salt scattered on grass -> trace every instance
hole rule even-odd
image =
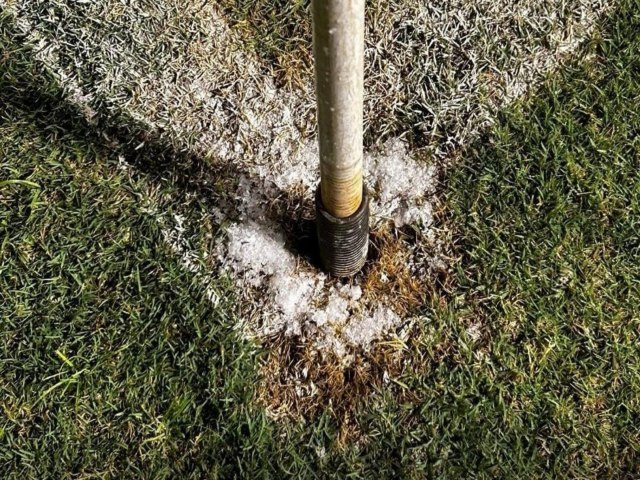
[[[231,260],[230,264],[235,272],[242,275],[249,284],[255,287],[260,286],[262,278],[293,271],[295,267],[295,260],[292,254],[286,249],[284,234],[276,230],[252,221],[234,224],[227,231],[228,241],[225,254],[219,258],[223,263]]]
[[[338,356],[345,356],[350,345],[367,349],[371,341],[400,324],[401,319],[391,308],[362,304],[362,287],[333,280],[323,273],[301,268],[296,258],[287,247],[284,234],[272,225],[247,221],[234,224],[227,229],[227,241],[220,244],[217,254],[221,267],[230,271],[237,280],[240,292],[246,292],[245,301],[261,312],[261,321],[259,325],[245,325],[253,335],[266,336],[282,332],[291,335],[303,336],[320,348],[328,349]],[[247,286],[254,290],[247,291]]]
[[[240,214],[229,228],[217,254],[221,267],[230,272],[240,292],[248,291],[244,308],[258,310],[260,321],[247,327],[258,337],[281,331],[304,336],[318,346],[342,355],[349,345],[366,347],[375,339],[404,322],[385,302],[366,304],[359,286],[329,280],[323,273],[304,268],[288,248],[282,227],[268,215],[264,205],[277,193],[301,185],[309,201],[318,179],[316,142],[313,136],[313,95],[311,81],[301,91],[279,90],[252,53],[244,50],[242,37],[229,28],[213,3],[188,0],[132,1],[124,11],[120,0],[81,3],[61,0],[52,9],[40,2],[0,0],[15,17],[17,24],[38,51],[38,57],[57,77],[69,96],[90,122],[102,109],[114,114],[121,112],[169,140],[178,148],[237,167],[247,175],[240,180],[237,193]],[[408,119],[420,113],[415,129],[434,158],[442,161],[473,139],[492,120],[494,112],[527,89],[584,39],[608,4],[605,0],[549,0],[514,3],[510,0],[472,2],[460,0],[446,6],[408,2],[406,9],[389,8],[381,24],[390,30],[370,32],[380,41],[367,49],[367,125],[379,125],[383,138],[399,115]],[[391,221],[397,227],[417,223],[427,239],[433,223],[431,201],[438,171],[434,165],[412,157],[405,143],[394,138],[366,157],[367,179],[374,191],[372,209],[376,225]],[[176,218],[172,227],[166,222],[165,238],[186,267],[206,283],[212,278],[201,267],[194,249],[184,240],[181,220]],[[496,48],[496,40],[513,45],[511,57]],[[410,261],[439,265],[440,260],[418,257]],[[231,216],[231,211],[211,213],[217,219]],[[90,23],[96,17],[106,21]]]
[[[374,311],[372,315],[358,317],[347,325],[345,335],[354,344],[363,347],[369,345],[380,336],[380,332],[392,331],[393,329],[401,324],[402,320],[391,308],[382,306]]]
[[[411,158],[406,143],[399,139],[394,139],[387,142],[381,152],[367,155],[365,159],[367,181],[374,192],[374,198],[371,209],[377,225],[386,220],[392,220],[396,228],[400,228],[406,225],[418,222],[424,227],[428,227],[432,222],[432,215],[429,197],[435,193],[438,169],[434,163],[419,162]]]
[[[260,326],[248,325],[247,329],[255,335],[266,336],[281,332],[304,337],[319,348],[330,350],[338,356],[345,356],[350,346],[367,349],[373,340],[401,325],[403,319],[390,307],[365,302],[359,285],[344,284],[304,264],[291,252],[282,228],[270,219],[266,207],[271,186],[266,182],[260,189],[265,197],[255,195],[255,181],[243,176],[239,181],[236,196],[240,201],[240,221],[231,225],[226,232],[226,241],[220,243],[217,257],[221,266],[233,274],[242,293],[250,286],[255,292],[246,292],[246,302],[261,312]],[[379,225],[392,218],[397,228],[418,221],[426,233],[432,225],[430,198],[435,189],[436,167],[412,160],[405,142],[395,139],[387,143],[380,151],[367,155],[367,177],[374,191],[372,209]],[[305,160],[317,164],[316,154],[309,154],[289,173],[303,175]],[[306,195],[311,198],[316,180],[306,185]],[[276,176],[274,181],[283,187],[288,185],[287,180]]]

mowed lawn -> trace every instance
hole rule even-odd
[[[450,232],[455,276],[431,293],[406,354],[406,365],[392,384],[380,387],[355,406],[347,426],[329,404],[312,418],[271,418],[257,399],[263,348],[241,337],[233,317],[234,291],[223,274],[208,285],[221,300],[215,307],[201,281],[183,267],[163,238],[160,219],[198,202],[170,167],[159,174],[136,163],[131,149],[122,150],[68,107],[55,81],[42,71],[0,12],[0,477],[13,478],[638,478],[640,467],[640,1],[622,0],[572,62],[546,79],[544,85],[501,114],[496,124],[451,167],[440,188],[443,202],[442,230]],[[218,236],[219,226],[204,224],[197,234],[205,238]]]

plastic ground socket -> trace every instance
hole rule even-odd
[[[367,259],[369,240],[369,197],[365,188],[363,188],[362,202],[358,210],[348,218],[337,218],[330,214],[324,207],[321,196],[321,190],[319,185],[316,194],[316,215],[317,233],[320,257],[325,270],[335,277],[347,277],[355,275],[362,269]]]

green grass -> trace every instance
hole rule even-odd
[[[106,477],[112,476],[162,478],[181,470],[223,472],[227,469],[256,468],[266,461],[260,449],[249,450],[265,427],[263,416],[252,407],[253,355],[238,337],[228,314],[233,297],[222,278],[215,286],[224,300],[217,309],[211,306],[200,283],[180,266],[163,241],[158,222],[148,212],[149,205],[172,210],[163,199],[182,196],[172,186],[120,168],[118,156],[78,130],[53,83],[29,61],[32,53],[3,42],[5,57],[0,84],[2,110],[0,114],[0,352],[0,468],[3,478],[40,478],[72,475]]]
[[[640,188],[638,173],[640,162],[640,61],[639,52],[640,3],[630,0],[613,16],[605,39],[595,40],[582,54],[594,56],[549,79],[541,92],[504,115],[489,137],[476,147],[464,167],[452,175],[449,201],[461,233],[459,278],[464,301],[475,305],[474,314],[485,326],[484,340],[489,357],[475,382],[487,382],[487,409],[479,408],[486,437],[492,439],[485,445],[469,446],[466,455],[504,461],[500,469],[515,474],[528,464],[528,473],[541,472],[547,466],[559,476],[590,478],[639,474],[640,352],[637,341],[640,324]]]
[[[451,215],[444,222],[453,229],[458,254],[454,289],[429,302],[404,373],[389,387],[362,403],[354,415],[361,438],[340,443],[340,428],[329,408],[315,419],[281,421],[271,420],[254,400],[260,351],[236,335],[232,314],[233,293],[223,277],[212,284],[224,301],[214,308],[194,276],[182,268],[165,243],[151,208],[172,213],[207,208],[185,194],[185,184],[150,168],[119,168],[119,151],[74,117],[51,80],[32,63],[32,52],[20,48],[3,29],[0,92],[0,471],[8,478],[209,477],[462,478],[633,478],[640,475],[640,243],[640,2],[626,0],[573,65],[549,78],[542,89],[515,105],[448,176],[444,195]],[[205,226],[193,235],[216,235],[217,226]],[[481,337],[473,342],[466,329],[475,324]]]

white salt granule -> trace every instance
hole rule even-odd
[[[378,223],[387,220],[392,220],[397,228],[419,221],[423,226],[428,227],[432,221],[431,208],[428,199],[435,191],[437,175],[436,165],[419,162],[410,157],[406,143],[399,139],[394,139],[387,142],[380,153],[367,155],[365,159],[366,179],[369,185],[375,192],[371,207],[372,214]]]
[[[274,293],[274,301],[285,319],[298,319],[306,314],[310,304],[311,299],[318,282],[318,280],[314,279],[309,276],[292,273],[275,274],[271,279],[269,283],[271,289]],[[291,324],[287,326],[288,332],[298,334],[301,330],[300,325]]]
[[[482,334],[481,330],[482,328],[481,324],[477,323],[474,323],[467,328],[466,332],[469,336],[473,342],[476,342],[482,338]]]
[[[386,332],[400,325],[401,319],[391,308],[382,306],[374,311],[372,315],[365,315],[356,318],[346,326],[344,334],[351,344],[357,346],[365,348],[369,346],[375,339],[379,337],[381,332]]]
[[[229,263],[235,272],[244,274],[244,279],[255,287],[259,287],[264,278],[272,275],[285,273],[293,270],[295,263],[293,256],[285,249],[285,239],[281,232],[250,221],[232,225],[227,232],[228,236],[227,255],[223,260]]]

